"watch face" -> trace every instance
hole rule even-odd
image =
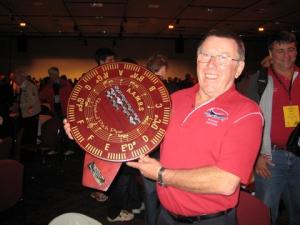
[[[119,162],[127,161],[135,159],[142,155],[146,154],[157,147],[164,136],[170,117],[171,104],[167,89],[157,76],[143,67],[135,64],[119,62],[102,65],[91,70],[81,77],[71,93],[68,103],[67,115],[71,128],[71,133],[78,144],[87,152],[101,159],[110,161]]]

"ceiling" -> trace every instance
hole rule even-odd
[[[33,36],[49,37],[54,36],[72,37],[76,36],[83,37],[112,37],[175,38],[181,35],[185,38],[198,38],[205,32],[213,28],[227,28],[236,32],[245,37],[254,38],[264,36],[282,30],[289,30],[297,33],[300,32],[300,0],[101,0],[90,1],[86,0],[0,0],[0,36],[18,36],[22,34]],[[28,26],[21,28],[18,23],[22,21],[26,22]],[[264,26],[265,32],[258,32],[258,26]],[[174,30],[168,29],[168,24],[174,24]]]

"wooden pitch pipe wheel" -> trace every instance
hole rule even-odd
[[[157,76],[143,67],[135,64],[120,62],[116,62],[103,65],[95,68],[86,73],[78,82],[74,88],[69,98],[67,114],[71,128],[71,132],[76,142],[89,154],[99,159],[111,162],[119,163],[136,159],[140,156],[148,153],[159,145],[164,136],[169,121],[171,108],[170,98],[167,90],[162,82]]]

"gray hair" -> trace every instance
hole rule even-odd
[[[198,46],[197,52],[197,56],[201,50],[201,47],[204,41],[209,37],[214,36],[223,38],[227,38],[231,39],[235,41],[238,47],[238,50],[239,60],[244,61],[245,59],[245,48],[244,43],[240,37],[236,34],[230,31],[226,30],[220,30],[215,29],[211,30],[203,37]]]

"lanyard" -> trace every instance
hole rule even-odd
[[[292,86],[294,78],[294,74],[295,75],[293,72],[293,77],[291,78],[289,83],[289,87],[287,88],[283,82],[279,77],[279,76],[272,67],[271,69],[273,73],[275,78],[276,78],[280,85],[281,85],[288,95],[289,99],[290,102],[291,100],[291,96]]]

